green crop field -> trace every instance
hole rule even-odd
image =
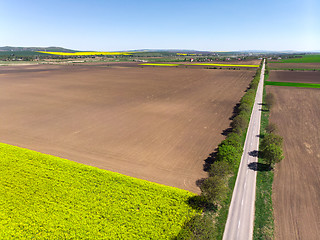
[[[276,62],[283,63],[320,63],[320,55],[300,55],[302,56],[297,56],[298,58],[283,59],[283,60],[278,61]]]
[[[177,236],[183,225],[187,221],[193,216],[200,213],[200,210],[195,210],[188,205],[188,199],[196,195],[187,191],[142,180],[80,164],[64,159],[9,145],[0,143],[0,204],[1,208],[0,215],[0,239],[171,239]]]
[[[320,84],[303,83],[289,82],[277,82],[267,81],[266,80],[265,85],[282,86],[298,87],[311,88],[320,88]]]

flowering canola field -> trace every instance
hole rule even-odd
[[[0,204],[1,208],[0,215],[0,239],[172,239],[177,236],[184,223],[200,212],[188,206],[187,202],[194,194],[184,190],[153,183],[77,163],[49,155],[0,143]]]
[[[232,64],[226,64],[208,63],[198,63],[180,64],[176,64],[158,63],[143,63],[139,65],[154,66],[212,66],[235,67],[250,67],[257,68],[260,66],[258,65],[250,65]]]

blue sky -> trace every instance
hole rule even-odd
[[[189,49],[219,51],[242,50],[320,50],[320,0],[270,0],[266,1],[254,0],[228,0],[222,1],[210,0],[152,0],[146,1],[138,0],[8,0],[0,0],[0,46],[58,46],[80,50],[110,51],[115,50],[146,49]]]

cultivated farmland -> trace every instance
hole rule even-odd
[[[305,56],[301,56],[298,58],[294,58],[278,60],[279,61],[273,61],[269,63],[269,67],[272,69],[304,69],[308,70],[309,69],[313,69],[320,70],[320,55],[303,55]]]
[[[272,110],[270,120],[278,125],[279,134],[284,137],[284,151],[285,159],[276,166],[273,188],[273,199],[275,223],[275,235],[276,239],[318,239],[320,234],[320,202],[319,198],[320,190],[320,133],[319,129],[320,121],[320,112],[318,107],[320,104],[320,89],[314,89],[298,88],[292,87],[267,86],[267,91],[275,94],[276,104]]]
[[[312,69],[320,70],[320,63],[292,63],[270,62],[268,64],[271,69],[297,69],[314,70]]]
[[[309,83],[320,84],[320,72],[310,71],[305,72],[303,71],[284,71],[281,70],[277,71],[271,71],[270,74],[270,81],[279,82],[286,82],[305,83]]]
[[[37,66],[3,67],[0,77],[1,88],[0,101],[1,118],[0,133],[3,142],[66,158],[71,160],[147,180],[200,193],[195,181],[207,175],[203,170],[204,161],[223,139],[222,130],[228,128],[233,108],[243,94],[253,76],[253,72],[244,70],[230,71],[223,70],[145,67],[122,67],[101,65],[97,66]]]

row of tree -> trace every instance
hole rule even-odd
[[[282,137],[276,134],[276,125],[270,122],[266,128],[266,133],[264,136],[260,145],[260,155],[263,159],[269,166],[271,168],[272,165],[279,162],[284,158],[282,149],[283,139]],[[269,111],[270,111],[272,107],[273,107],[275,102],[275,98],[273,94],[272,93],[268,93],[265,98],[265,104]]]
[[[219,145],[214,160],[209,169],[209,177],[203,181],[200,187],[201,191],[200,200],[199,202],[204,203],[205,206],[214,206],[214,209],[219,208],[226,195],[230,190],[228,184],[229,179],[238,169],[242,154],[245,135],[246,130],[248,126],[252,109],[255,99],[255,95],[260,78],[261,66],[257,71],[255,76],[245,94],[241,99],[235,110],[235,114],[231,123],[231,128],[225,140],[222,141]],[[198,215],[192,218],[186,225],[183,231],[179,235],[176,239],[216,239],[217,232],[213,224],[212,212],[207,209],[203,215]]]
[[[241,99],[239,104],[236,109],[235,114],[231,123],[231,130],[225,139],[219,144],[215,158],[209,169],[209,177],[204,180],[200,187],[201,189],[201,201],[214,205],[217,209],[221,204],[227,194],[230,190],[228,186],[228,181],[231,176],[237,172],[240,163],[243,150],[243,145],[247,128],[249,123],[253,105],[255,100],[256,91],[260,80],[261,65],[245,94]],[[271,123],[265,128],[267,132],[261,142],[260,147],[259,156],[269,165],[269,169],[273,169],[270,167],[283,159],[282,145],[283,141],[282,137],[276,134],[276,128],[275,124]],[[215,239],[217,235],[217,232],[212,223],[213,221],[212,215],[209,210],[202,215],[198,215],[191,219],[186,225],[186,235],[182,234],[176,239]],[[275,103],[275,98],[273,94],[270,93],[265,96],[265,106],[269,111]],[[268,67],[266,74],[269,74]]]
[[[260,78],[261,66],[257,71],[255,76],[245,94],[241,99],[235,113],[235,116],[230,124],[232,129],[225,139],[220,143],[218,147],[215,161],[210,167],[209,176],[200,187],[202,192],[201,194],[208,202],[219,205],[228,191],[228,180],[232,173],[236,173],[240,163],[243,150],[243,143],[250,119],[252,109],[255,99],[256,92]]]

